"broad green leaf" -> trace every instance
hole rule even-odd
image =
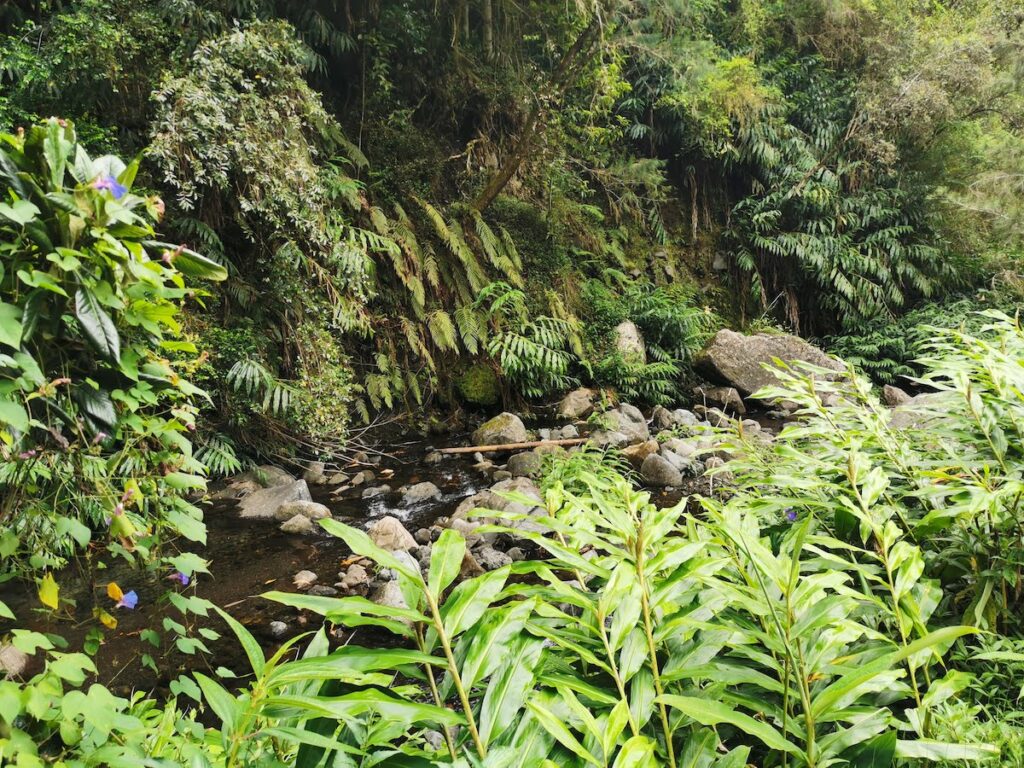
[[[231,628],[246,654],[253,672],[257,678],[262,676],[265,663],[263,651],[259,644],[250,632],[237,620],[218,606],[213,606]]]
[[[480,709],[478,727],[481,738],[485,745],[502,734],[521,710],[527,695],[533,688],[535,667],[543,649],[543,641],[529,636],[521,636],[506,653],[503,665],[490,680]]]
[[[0,398],[0,424],[5,424],[9,425],[20,432],[24,432],[28,430],[30,422],[29,415],[24,406],[20,403],[12,400]]]
[[[21,309],[17,306],[0,301],[0,344],[16,349],[20,349],[23,332]]]
[[[646,736],[639,735],[631,738],[623,745],[614,762],[613,768],[657,768],[658,764],[655,758],[655,743]]]
[[[998,746],[983,744],[957,744],[926,740],[897,740],[896,745],[896,756],[905,759],[919,759],[941,761],[988,760],[999,756],[1000,750]]]
[[[10,204],[4,203],[0,203],[0,216],[20,226],[27,224],[37,217],[40,213],[39,208],[27,200],[17,200]]]
[[[193,675],[203,693],[205,699],[214,713],[223,723],[222,730],[228,738],[235,729],[239,712],[239,702],[218,682],[196,671]]]
[[[527,705],[544,728],[561,744],[579,757],[596,766],[601,766],[605,764],[587,750],[566,726],[562,720],[549,710],[536,701],[530,701]]]
[[[452,583],[459,574],[466,551],[466,543],[461,534],[451,528],[445,528],[431,550],[428,580],[428,587],[435,599],[439,599],[444,590]]]
[[[812,711],[815,718],[820,719],[832,709],[842,698],[855,693],[858,688],[879,675],[889,671],[901,662],[919,652],[951,643],[959,637],[977,632],[975,628],[963,626],[953,626],[939,629],[894,652],[854,670],[837,679],[812,699]]]
[[[393,570],[414,581],[422,580],[421,574],[396,558],[389,552],[378,547],[365,532],[339,522],[329,518],[319,520],[321,526],[330,534],[342,539],[354,553],[371,559],[379,565]]]
[[[664,695],[655,700],[682,712],[689,717],[704,725],[713,726],[723,723],[729,724],[758,739],[769,748],[797,755],[801,754],[800,748],[788,740],[772,726],[733,709],[715,700],[696,697],[673,695]]]
[[[118,362],[120,358],[120,337],[113,321],[102,306],[94,293],[83,285],[75,293],[75,314],[86,337],[98,352],[114,362]]]

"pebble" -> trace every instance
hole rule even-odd
[[[293,576],[293,583],[296,588],[301,590],[306,589],[312,586],[317,582],[318,578],[317,574],[309,570],[301,570]]]
[[[308,594],[316,596],[331,597],[338,595],[338,590],[333,587],[325,585],[314,585],[308,590]]]
[[[283,639],[289,632],[289,628],[288,624],[282,621],[276,620],[269,623],[269,631],[271,636],[275,639]]]
[[[314,530],[314,523],[307,517],[301,514],[297,514],[281,524],[279,528],[283,532],[289,534],[311,534]]]

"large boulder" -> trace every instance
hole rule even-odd
[[[286,484],[273,486],[256,491],[244,497],[238,504],[241,518],[270,519],[274,518],[278,508],[287,503],[297,501],[312,501],[307,484],[304,480],[293,480]]]
[[[574,420],[586,418],[594,409],[594,402],[597,395],[595,390],[587,388],[579,388],[568,393],[562,400],[559,406],[558,413],[559,418]]]
[[[536,476],[540,472],[542,464],[542,454],[535,451],[526,451],[514,455],[509,458],[507,464],[507,468],[513,477],[531,477]]]
[[[902,389],[893,385],[885,384],[882,390],[882,400],[884,404],[890,407],[896,407],[907,403],[912,399],[910,395]]]
[[[612,433],[617,432],[625,435],[629,443],[643,442],[650,438],[650,431],[646,420],[640,410],[634,406],[623,403],[616,408],[608,411],[601,415],[602,426],[606,427],[604,431]]]
[[[514,414],[505,412],[482,424],[472,435],[473,444],[479,446],[526,442],[529,438],[529,434],[520,418]]]
[[[634,322],[625,319],[614,330],[615,349],[627,360],[646,364],[646,350],[642,334]]]
[[[679,486],[682,482],[682,473],[664,457],[655,453],[647,456],[642,463],[640,471],[641,477],[646,486],[656,487]]]
[[[386,516],[377,520],[368,527],[367,532],[374,544],[387,551],[408,551],[418,546],[417,542],[400,521],[392,516]]]
[[[696,361],[697,370],[710,380],[734,387],[743,395],[748,396],[762,388],[779,384],[776,375],[770,370],[776,358],[788,364],[805,362],[838,374],[845,370],[844,365],[802,339],[793,335],[761,333],[747,336],[724,328],[718,332]]]
[[[280,530],[285,533],[295,535],[306,535],[311,534],[316,530],[311,519],[300,514],[296,514],[284,522],[279,526]]]

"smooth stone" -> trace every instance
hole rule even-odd
[[[311,496],[305,480],[292,480],[286,485],[278,485],[260,489],[244,497],[239,504],[239,512],[241,517],[247,519],[273,519],[277,510],[281,505],[295,501],[311,501]]]
[[[886,406],[895,407],[902,405],[908,402],[912,399],[910,395],[902,389],[893,385],[887,384],[882,387],[882,401]]]
[[[392,516],[385,516],[375,521],[368,527],[367,532],[374,544],[387,551],[407,551],[417,546],[417,542],[400,521]]]
[[[656,453],[647,456],[642,463],[640,470],[641,478],[646,485],[653,487],[665,487],[681,485],[682,476],[679,470],[675,467],[664,457]]]
[[[504,412],[481,425],[472,435],[473,444],[479,446],[526,442],[529,438],[529,434],[520,418],[515,414],[508,412]]]
[[[643,464],[647,456],[658,453],[660,445],[656,440],[652,439],[643,442],[628,446],[622,449],[622,454],[635,469],[639,469]]]
[[[650,431],[646,420],[639,409],[627,403],[623,403],[616,408],[601,414],[600,419],[605,431],[618,432],[626,436],[629,443],[643,442],[650,438]]]
[[[319,461],[315,461],[309,463],[303,474],[303,478],[308,484],[315,485],[323,484],[327,482],[326,469],[324,462]]]
[[[295,535],[302,534],[311,534],[315,529],[313,523],[309,518],[301,514],[297,514],[288,520],[282,523],[279,528],[282,532]]]
[[[339,593],[337,589],[333,587],[325,585],[315,585],[308,590],[308,595],[327,597],[332,597],[338,595]]]
[[[309,570],[301,570],[293,576],[293,584],[297,589],[304,590],[309,588],[317,582],[318,578],[317,574]]]
[[[568,393],[561,401],[558,408],[558,416],[563,419],[574,420],[586,418],[594,409],[594,402],[597,394],[595,390],[587,388],[579,388]]]
[[[269,631],[271,636],[275,639],[283,639],[289,632],[289,625],[282,621],[276,620],[269,623]]]
[[[399,491],[402,495],[401,504],[404,506],[411,506],[428,501],[442,498],[442,492],[433,482],[426,481],[403,487]]]
[[[533,451],[525,451],[527,452],[517,453],[510,457],[507,463],[507,469],[511,474],[512,477],[531,477],[535,476],[540,472],[542,461],[541,455]]]
[[[381,496],[391,492],[391,487],[385,484],[384,485],[369,487],[364,489],[361,494],[361,498],[365,499],[369,499]]]
[[[331,516],[330,510],[325,505],[311,501],[300,500],[300,501],[287,502],[281,505],[275,513],[275,518],[279,521],[286,521],[297,515],[301,515],[315,521],[316,520],[327,518]]]
[[[368,586],[371,581],[371,575],[360,563],[354,563],[348,567],[340,581],[343,588],[349,591],[354,591],[362,587]]]
[[[735,387],[727,386],[719,386],[701,385],[693,388],[694,398],[705,406],[717,407],[736,414],[741,415],[746,414],[746,407],[740,393]]]

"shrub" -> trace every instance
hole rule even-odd
[[[200,540],[204,535],[199,512],[182,498],[185,490],[203,487],[203,466],[193,458],[187,434],[196,427],[193,398],[201,392],[183,377],[189,365],[169,361],[169,352],[195,353],[194,346],[175,340],[179,332],[178,307],[185,298],[202,294],[185,286],[185,276],[224,278],[223,269],[188,249],[158,241],[151,226],[162,210],[161,200],[131,192],[138,161],[126,165],[112,155],[92,159],[80,148],[72,125],[54,118],[20,135],[0,135],[0,188],[6,201],[0,204],[0,437],[3,543],[8,566],[26,561],[36,570],[60,566],[68,555],[90,543],[94,531],[108,529],[107,542],[122,554],[147,553],[169,532]]]
[[[494,405],[499,401],[501,394],[498,379],[492,367],[484,363],[476,363],[468,368],[457,380],[457,387],[460,394],[465,401],[473,405],[488,406]]]

